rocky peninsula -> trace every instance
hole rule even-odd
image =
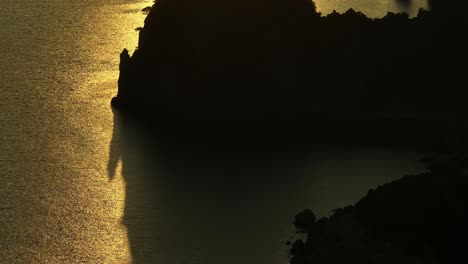
[[[330,217],[324,217],[315,222],[315,216],[311,210],[306,210],[296,216],[295,225],[307,234],[307,240],[296,240],[291,246],[292,259],[291,264],[350,263],[368,264],[375,263],[391,263],[395,264],[412,263],[464,263],[468,262],[468,256],[464,250],[465,246],[468,241],[468,229],[466,225],[468,218],[468,196],[466,190],[468,183],[468,177],[467,173],[468,163],[466,158],[454,157],[444,161],[432,163],[429,167],[429,171],[418,175],[409,175],[390,183],[378,187],[374,190],[369,190],[368,194],[352,206],[336,209]]]
[[[139,111],[154,116],[187,119],[213,118],[227,120],[263,119],[267,116],[281,116],[288,119],[307,113],[388,113],[405,115],[466,117],[466,92],[464,70],[467,58],[467,4],[461,0],[430,0],[431,11],[420,10],[417,17],[409,18],[407,14],[388,13],[384,18],[372,19],[351,9],[344,14],[332,13],[325,16],[317,12],[314,2],[307,0],[203,1],[177,0],[159,0],[150,9],[144,25],[140,30],[138,47],[131,57],[125,49],[121,55],[118,95],[112,100],[112,106],[128,111]]]

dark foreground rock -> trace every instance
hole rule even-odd
[[[464,171],[467,166],[466,162],[459,160],[453,161],[449,164],[458,164],[456,169],[443,170],[439,169],[416,175],[406,176],[399,180],[380,186],[374,190],[370,190],[367,195],[352,206],[336,210],[330,217],[319,220],[316,225],[321,225],[309,231],[306,241],[294,243],[291,252],[293,256],[291,263],[358,263],[362,264],[371,263],[467,263],[468,259],[465,248],[468,243],[468,176]]]

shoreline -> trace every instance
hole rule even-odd
[[[306,240],[296,240],[291,247],[291,264],[326,263],[399,263],[464,263],[467,259],[462,249],[468,239],[468,230],[464,224],[468,219],[466,208],[468,197],[464,189],[468,184],[468,158],[453,158],[440,166],[429,168],[428,172],[415,175],[407,175],[397,180],[381,185],[371,190],[355,204],[336,209],[330,217],[323,217],[317,220],[313,218],[305,221],[304,211],[296,216],[296,228],[298,223],[297,219],[302,219],[302,231],[307,234]]]

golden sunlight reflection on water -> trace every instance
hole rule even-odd
[[[99,169],[99,175],[89,177],[85,186],[92,186],[98,176],[99,182],[106,181],[93,200],[110,201],[107,205],[98,204],[94,207],[90,200],[92,208],[99,208],[97,212],[93,213],[96,221],[110,221],[115,223],[108,227],[104,235],[100,237],[99,241],[92,250],[94,257],[101,256],[104,263],[131,263],[132,259],[126,227],[122,221],[125,207],[125,182],[122,176],[122,164],[118,156],[114,164],[110,164],[113,154],[110,145],[114,141],[118,141],[118,135],[113,135],[114,127],[114,116],[109,107],[109,100],[116,92],[116,86],[118,75],[119,53],[125,47],[131,50],[137,46],[138,34],[134,29],[143,25],[144,16],[140,11],[145,7],[152,4],[152,1],[142,1],[125,4],[116,4],[115,7],[120,13],[104,4],[100,9],[93,12],[95,20],[88,20],[85,25],[92,34],[88,36],[84,35],[78,41],[79,45],[82,50],[81,55],[86,57],[93,69],[87,76],[83,76],[81,83],[71,95],[74,99],[81,101],[78,105],[89,111],[85,119],[80,115],[69,116],[70,125],[82,124],[80,128],[88,140],[92,140],[93,149],[86,153],[91,154],[87,160],[94,162]],[[86,121],[98,121],[92,124]],[[84,109],[75,109],[80,112]]]
[[[138,34],[134,29],[143,25],[144,15],[141,10],[153,1],[114,1],[104,4],[98,1],[91,5],[83,5],[75,18],[74,25],[61,38],[60,42],[65,42],[64,51],[57,59],[61,61],[53,77],[60,86],[54,96],[50,96],[50,90],[43,92],[43,108],[50,112],[47,122],[49,127],[54,133],[47,137],[48,158],[53,157],[60,166],[64,167],[60,181],[67,180],[65,184],[54,180],[47,183],[49,188],[44,188],[44,195],[50,203],[46,206],[49,213],[45,219],[49,226],[49,233],[55,244],[40,253],[38,259],[50,263],[76,262],[111,263],[131,263],[132,259],[126,228],[122,221],[125,207],[125,191],[126,185],[122,175],[121,160],[116,160],[115,164],[108,164],[112,154],[110,147],[111,141],[118,141],[118,136],[114,135],[114,117],[109,104],[110,98],[115,95],[118,75],[119,53],[125,47],[131,50],[137,46]],[[56,253],[51,254],[48,250]]]

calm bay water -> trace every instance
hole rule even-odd
[[[137,34],[134,29],[143,24],[144,16],[139,10],[152,4],[152,0],[1,0],[0,8],[0,263],[213,263],[287,263],[287,249],[284,243],[293,233],[291,218],[301,209],[309,207],[326,216],[330,210],[357,201],[369,188],[421,169],[417,162],[418,153],[407,149],[371,147],[367,148],[318,146],[299,152],[270,149],[243,151],[205,149],[199,146],[179,145],[164,139],[151,139],[135,124],[110,110],[109,100],[116,92],[119,53],[124,46],[132,50],[137,44]],[[413,6],[403,6],[394,1],[378,0],[322,1],[316,3],[324,14],[335,8],[341,12],[352,6],[372,16],[381,16],[388,10],[406,10],[414,14],[423,2],[413,0]]]

